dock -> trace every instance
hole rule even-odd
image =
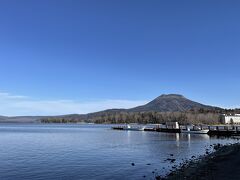
[[[184,126],[180,126],[175,122],[171,122],[169,123],[164,124],[166,125],[160,124],[145,125],[139,126],[141,125],[135,126],[137,125],[131,127],[128,125],[124,125],[112,127],[112,129],[117,130],[126,130],[145,131],[153,131],[157,132],[174,133],[183,133],[184,131]],[[208,135],[213,136],[240,136],[240,125],[204,125],[204,128],[201,126],[200,125],[201,129],[207,129],[209,130],[207,133]]]
[[[208,134],[212,136],[212,135],[221,136],[240,136],[240,126],[232,125],[220,125],[216,126],[209,126],[209,130]]]
[[[112,127],[112,129],[117,130],[123,130],[125,128],[118,126],[120,127]]]
[[[112,129],[117,130],[133,130],[137,131],[135,130],[142,131],[154,131],[159,132],[176,133],[180,133],[181,131],[181,130],[178,123],[176,122],[168,122],[164,125],[160,124],[148,125],[140,127],[139,124],[137,127],[136,124],[132,125],[127,125],[112,127]]]

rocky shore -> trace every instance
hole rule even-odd
[[[206,152],[206,155],[198,158],[199,159],[194,159],[188,162],[181,164],[181,166],[167,175],[167,177],[161,177],[159,176],[155,178],[158,179],[179,180],[183,179],[200,180],[212,179],[210,180],[227,180],[240,179],[240,143],[234,144],[221,146],[220,144],[214,145],[215,152],[211,153]]]

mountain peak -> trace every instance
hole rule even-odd
[[[149,111],[164,112],[169,112],[186,111],[192,109],[199,109],[201,108],[206,109],[210,109],[215,108],[207,105],[201,104],[197,102],[190,100],[186,98],[182,95],[178,94],[163,94],[161,95],[150,102],[142,106],[140,106],[130,109],[130,111],[141,112]]]
[[[161,98],[186,98],[182,95],[178,94],[163,94],[161,95],[156,99]]]

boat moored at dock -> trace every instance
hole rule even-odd
[[[180,133],[181,131],[180,132],[180,127],[178,122],[166,122],[165,126],[164,124],[163,126],[162,124],[157,126],[156,131],[160,132],[175,133]]]
[[[127,126],[123,128],[123,130],[127,130],[136,131],[144,131],[144,126],[134,125],[127,125]]]
[[[144,131],[145,127],[146,126],[144,126],[133,124],[134,125],[128,124],[126,125],[120,126],[112,127],[112,129],[118,130],[122,130],[137,131]]]
[[[181,133],[185,133],[198,134],[208,134],[209,130],[207,129],[202,130],[200,129],[192,129],[188,128],[186,129],[181,129]]]
[[[201,126],[203,125],[198,126],[194,125],[188,125],[186,126],[181,126],[181,133],[185,133],[198,134],[208,134],[209,130],[207,126],[205,127]]]

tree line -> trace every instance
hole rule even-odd
[[[173,122],[177,121],[181,124],[217,124],[221,123],[221,114],[231,114],[240,113],[240,109],[215,109],[211,110],[205,109],[194,109],[184,112],[153,112],[155,111],[147,112],[130,112],[124,111],[118,112],[104,111],[100,113],[94,113],[90,115],[73,116],[69,115],[70,116],[56,117],[50,117],[42,119],[41,122],[46,123],[72,123],[85,122],[90,123],[88,122],[95,123],[109,123],[116,124],[129,123],[150,124],[148,123],[157,124],[164,123],[169,121]]]

